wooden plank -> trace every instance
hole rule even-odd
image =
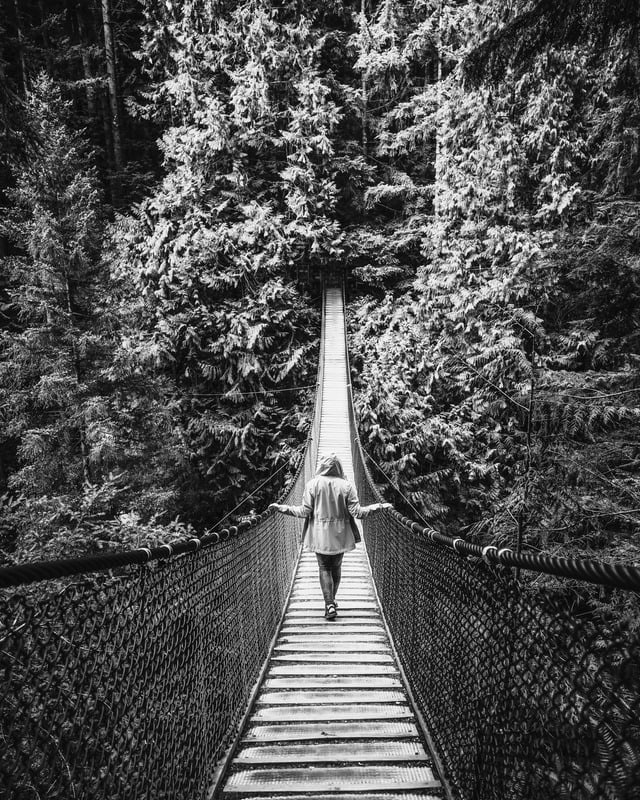
[[[262,691],[257,697],[257,706],[264,705],[295,705],[318,704],[322,705],[333,704],[357,704],[361,705],[373,703],[400,703],[406,701],[403,691],[391,689],[385,689],[373,690],[367,687],[363,687],[355,689],[345,689],[333,686],[319,689],[303,690],[288,690]]]
[[[262,769],[242,770],[231,775],[224,792],[304,792],[317,791],[324,792],[354,790],[360,792],[386,790],[410,790],[439,788],[440,783],[435,777],[430,767],[424,766],[370,766],[364,767],[322,767]]]
[[[368,603],[378,605],[373,590],[350,590],[347,586],[343,592],[341,587],[339,594],[334,598],[338,603],[339,607],[347,608],[354,607],[360,603]],[[310,602],[315,603],[324,603],[323,597],[319,585],[312,588],[293,592],[289,601],[293,604]]]
[[[344,721],[367,720],[413,719],[412,711],[407,704],[387,704],[381,703],[359,704],[335,704],[283,706],[257,706],[252,718],[254,722],[268,721],[291,722],[306,722],[339,720]]]
[[[392,660],[387,663],[365,663],[361,661],[354,661],[347,663],[340,661],[329,663],[321,661],[294,664],[271,662],[267,676],[304,675],[343,675],[348,676],[395,675],[399,673]]]
[[[327,688],[332,689],[359,689],[365,687],[369,689],[392,688],[402,689],[402,684],[398,676],[386,675],[352,676],[344,675],[321,675],[314,674],[305,676],[293,675],[278,677],[267,677],[262,685],[263,692],[281,689],[302,689],[306,690]]]
[[[291,764],[323,762],[347,763],[352,762],[399,762],[416,761],[429,762],[429,757],[420,741],[397,741],[337,742],[304,744],[245,746],[239,751],[236,761],[237,765],[257,764]]]
[[[312,597],[303,597],[292,599],[289,604],[288,611],[322,608],[324,611],[324,601],[316,596]],[[372,610],[377,608],[377,603],[373,597],[372,598],[352,599],[343,600],[341,597],[338,601],[340,609],[344,610],[363,609],[368,609]]]
[[[344,637],[335,636],[328,639],[324,638],[320,640],[308,638],[301,642],[295,642],[291,643],[278,641],[275,646],[276,653],[287,652],[299,652],[303,653],[316,652],[324,653],[329,649],[333,652],[354,652],[358,653],[371,652],[380,652],[390,651],[390,646],[385,642],[381,644],[380,641],[355,641],[350,637],[342,638]]]
[[[340,615],[333,627],[338,628],[353,626],[357,626],[363,629],[375,627],[376,629],[381,626],[381,614],[377,611],[370,612],[368,611],[357,615],[353,612],[340,609]],[[327,625],[326,621],[319,621],[317,616],[308,614],[304,611],[299,613],[286,615],[283,623],[283,627],[290,626],[296,626],[301,628],[319,628],[321,627],[326,629]]]
[[[370,581],[361,581],[357,582],[351,581],[347,578],[343,578],[340,585],[337,599],[356,598],[362,595],[373,596],[372,586]],[[318,594],[320,591],[320,584],[317,574],[314,580],[304,584],[296,584],[292,593],[292,597],[307,595],[311,593]]]
[[[353,593],[358,591],[371,592],[372,587],[370,577],[354,572],[351,576],[343,574],[340,586],[340,593],[347,592]],[[294,593],[301,593],[305,591],[318,591],[320,584],[317,570],[314,574],[297,579],[294,588]]]
[[[272,657],[274,664],[285,662],[297,662],[302,663],[317,662],[326,664],[335,663],[345,664],[351,662],[357,664],[388,663],[393,663],[393,658],[389,652],[375,653],[356,653],[334,652],[329,653],[307,652],[303,653],[277,652]]]
[[[362,794],[347,792],[322,792],[321,794],[309,793],[300,794],[294,793],[286,793],[286,795],[279,795],[287,800],[365,800],[365,798]],[[421,791],[418,793],[408,792],[398,792],[388,791],[386,792],[380,792],[370,793],[366,796],[366,800],[442,800],[440,796],[433,795],[429,792]],[[274,800],[273,792],[267,795],[253,794],[248,796],[241,793],[234,795],[234,800],[270,800]]]
[[[336,642],[367,643],[372,643],[379,646],[388,642],[384,629],[378,629],[367,632],[360,629],[350,630],[349,626],[335,625],[329,626],[325,624],[319,632],[313,631],[309,633],[304,628],[300,627],[282,632],[278,640],[278,644],[300,645],[304,649],[305,644],[324,644],[330,647]]]
[[[418,736],[418,731],[414,722],[408,720],[396,721],[377,721],[374,727],[369,721],[339,722],[323,722],[283,724],[258,724],[251,722],[248,727],[243,738],[243,743],[258,742],[302,741],[317,741],[337,739],[344,740],[398,739],[414,738]]]
[[[379,614],[374,614],[367,617],[356,617],[350,614],[347,619],[346,612],[344,616],[340,614],[340,624],[328,627],[324,621],[320,621],[316,618],[298,616],[289,618],[285,617],[281,630],[282,634],[295,632],[311,634],[321,632],[326,635],[328,631],[339,630],[346,633],[367,633],[371,634],[380,633],[387,635]]]

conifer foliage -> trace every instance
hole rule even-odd
[[[606,49],[591,29],[576,37],[550,36],[546,47],[530,47],[530,37],[541,34],[532,20],[552,11],[541,3],[423,4],[421,25],[405,29],[399,44],[409,85],[414,55],[435,52],[439,79],[416,86],[381,119],[377,157],[390,161],[410,153],[419,164],[431,141],[433,205],[419,223],[408,197],[397,208],[397,230],[420,228],[420,240],[413,246],[417,275],[409,290],[354,304],[355,364],[363,386],[357,400],[365,445],[403,489],[412,506],[433,525],[506,546],[526,545],[554,551],[596,548],[600,554],[637,554],[638,512],[638,287],[636,181],[638,162],[630,127],[636,124],[637,65],[615,49],[629,35],[630,20],[609,23]],[[381,199],[384,187],[369,189],[369,196]],[[478,65],[496,64],[499,54],[501,70],[482,69]],[[506,36],[514,47],[510,55],[503,43]]]
[[[236,483],[265,478],[290,455],[285,445],[305,422],[299,407],[290,414],[277,398],[282,394],[286,403],[298,397],[292,387],[310,385],[315,373],[314,338],[316,318],[288,281],[292,263],[317,259],[331,249],[335,224],[328,219],[335,195],[323,164],[331,153],[330,134],[337,121],[337,112],[320,80],[315,78],[307,24],[281,22],[269,4],[254,1],[234,6],[226,18],[208,4],[169,4],[154,18],[143,46],[155,53],[157,27],[167,30],[169,39],[154,94],[158,115],[171,114],[177,123],[169,127],[160,141],[167,175],[156,193],[141,203],[126,259],[133,258],[136,285],[146,298],[148,347],[153,347],[159,365],[171,374],[189,410],[185,433],[198,480],[196,488],[215,509],[237,495]],[[190,41],[190,56],[183,60],[184,36]]]
[[[53,492],[67,493],[93,481],[93,465],[98,459],[102,436],[93,419],[96,399],[92,386],[95,375],[93,367],[103,344],[96,322],[96,290],[101,280],[99,257],[103,224],[96,172],[81,138],[68,127],[70,104],[62,99],[60,91],[46,75],[40,75],[35,82],[24,109],[28,140],[24,155],[11,165],[17,182],[8,195],[13,204],[1,231],[19,248],[20,255],[5,259],[9,305],[15,323],[2,333],[2,396],[5,425],[3,433],[4,446],[17,448],[20,466],[11,477],[11,488],[32,497]]]
[[[362,439],[393,502],[441,529],[504,545],[636,558],[640,500],[638,484],[640,272],[637,262],[640,90],[638,3],[565,0],[334,0],[329,3],[210,0],[76,3],[0,0],[0,126],[0,192],[1,414],[0,482],[3,559],[157,540],[261,508],[295,466],[308,423],[317,356],[317,278],[343,269],[350,282],[353,378]],[[391,489],[380,469],[401,489]]]
[[[26,144],[23,152],[11,161],[16,185],[7,192],[12,204],[1,227],[16,253],[2,259],[6,283],[5,326],[0,335],[0,398],[3,422],[2,443],[5,491],[1,498],[3,515],[0,546],[24,558],[71,555],[100,547],[157,538],[159,531],[134,530],[141,509],[147,522],[176,507],[169,493],[152,485],[170,478],[177,459],[165,421],[153,423],[161,384],[146,385],[143,375],[132,381],[116,365],[118,333],[125,319],[118,320],[111,293],[115,285],[103,257],[105,220],[97,171],[85,139],[71,127],[72,104],[64,99],[58,86],[44,73],[35,80],[25,103]]]

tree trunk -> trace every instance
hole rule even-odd
[[[84,3],[79,1],[76,4],[76,14],[80,43],[82,64],[88,115],[92,119],[96,118],[96,110],[95,89],[93,85],[93,77],[91,63],[91,57],[89,49],[91,42],[90,42],[84,17]]]
[[[80,363],[76,341],[74,334],[72,330],[74,328],[73,317],[72,289],[70,280],[68,274],[65,278],[66,308],[68,316],[68,329],[71,336],[71,352],[76,384],[79,389],[81,382],[81,374]],[[86,484],[92,484],[92,477],[90,463],[89,450],[86,438],[86,432],[84,420],[79,420],[78,427],[83,473],[83,477]]]
[[[18,59],[20,67],[20,81],[22,88],[22,93],[25,98],[28,92],[26,62],[24,48],[24,38],[20,18],[18,0],[14,0],[14,6],[16,30],[17,39]]]
[[[105,54],[106,60],[109,101],[111,114],[110,118],[114,161],[116,171],[121,172],[123,164],[120,115],[119,110],[116,71],[115,51],[113,38],[110,0],[102,0],[101,4],[104,33]]]
[[[2,452],[0,452],[0,492],[3,493],[6,491],[7,486],[8,472],[5,468],[4,464],[4,460]]]
[[[442,66],[442,59],[441,55],[442,45],[442,0],[439,0],[438,11],[437,63],[436,78],[436,119],[435,134],[436,138],[435,145],[435,162],[434,166],[435,178],[434,205],[434,215],[437,221],[440,214],[439,192],[443,189],[440,184],[441,180],[441,175],[442,149],[439,118],[442,101],[441,96]]]
[[[113,142],[110,123],[111,119],[109,104],[105,91],[101,88],[99,95],[100,102],[104,141],[104,147],[108,172],[108,181],[110,189],[111,200],[114,204],[117,199],[117,182],[115,176],[115,165],[113,149]]]
[[[47,31],[47,26],[46,22],[47,20],[43,0],[39,0],[38,7],[39,7],[42,33],[42,40],[47,66],[47,72],[50,76],[54,74],[54,65],[51,45]]]
[[[367,130],[368,126],[368,103],[367,96],[368,90],[365,70],[363,70],[361,77],[362,111],[362,151],[364,159],[367,160],[368,148],[368,134]],[[363,25],[366,25],[366,0],[361,0],[361,8],[360,8]]]

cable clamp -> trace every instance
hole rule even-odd
[[[159,551],[165,551],[160,554],[163,556],[166,554],[167,557],[170,557],[173,553],[173,549],[172,545],[168,544],[164,544],[159,547]]]
[[[499,558],[505,553],[513,553],[512,549],[510,548],[501,548],[498,552],[498,558]]]
[[[145,547],[141,547],[143,548],[138,548],[137,551],[146,554],[146,560],[147,562],[151,560],[152,553],[150,549]]]
[[[199,550],[202,544],[201,540],[198,538],[193,538],[189,540],[189,541],[196,544],[195,550]]]
[[[487,556],[489,551],[493,550],[494,551],[498,552],[498,548],[497,547],[492,545],[489,545],[482,548],[482,558],[487,564],[490,563]]]
[[[455,538],[452,544],[452,547],[456,553],[462,555],[458,551],[456,546],[458,542],[460,542],[464,543],[464,540],[461,538]]]

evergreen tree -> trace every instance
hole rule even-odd
[[[21,456],[24,466],[13,478],[13,485],[25,491],[49,491],[92,482],[87,406],[87,364],[101,343],[92,326],[95,288],[97,281],[102,224],[96,175],[88,153],[79,136],[70,130],[65,118],[71,109],[51,80],[43,75],[37,78],[27,100],[27,120],[30,138],[24,157],[13,165],[17,185],[9,195],[14,204],[4,224],[4,232],[25,254],[4,259],[9,272],[11,300],[18,312],[19,330],[3,336],[5,379],[15,389],[6,405],[16,410],[8,430],[22,439]],[[59,460],[70,466],[66,471],[59,470]]]
[[[103,187],[103,195],[112,203],[123,205],[128,198],[142,195],[158,163],[155,141],[158,134],[157,128],[138,114],[144,84],[136,54],[140,42],[142,17],[137,3],[112,4],[106,0],[51,0],[45,3],[40,0],[0,0],[0,51],[2,64],[3,104],[10,103],[11,107],[30,90],[33,80],[43,71],[62,86],[73,101],[72,114],[79,127],[86,127]]]
[[[362,366],[364,391],[358,400],[365,442],[388,466],[422,516],[448,529],[472,530],[489,541],[515,546],[525,534],[529,544],[548,549],[573,538],[611,552],[626,548],[626,537],[638,526],[635,481],[615,465],[635,463],[631,443],[637,430],[638,410],[634,402],[637,373],[632,354],[638,331],[636,260],[622,231],[634,226],[635,210],[630,203],[593,207],[593,191],[612,191],[612,161],[632,170],[636,152],[609,127],[622,107],[634,120],[632,107],[618,95],[636,84],[614,48],[596,49],[590,35],[546,47],[529,50],[527,60],[503,58],[500,73],[487,80],[468,81],[469,65],[478,52],[491,63],[491,55],[478,44],[485,35],[499,53],[504,30],[510,36],[523,22],[529,4],[440,4],[425,7],[425,20],[406,36],[404,53],[438,51],[441,79],[389,113],[379,142],[382,156],[420,152],[421,143],[433,138],[434,208],[421,231],[421,268],[413,289],[399,298],[387,297],[377,313],[370,302],[359,309],[356,366]],[[587,298],[609,298],[599,311]],[[625,493],[612,500],[612,479]],[[602,146],[613,159],[603,170]],[[608,28],[613,42],[626,31]],[[625,299],[612,287],[620,281]]]
[[[313,54],[306,22],[284,23],[266,3],[252,1],[235,7],[226,17],[197,4],[184,8],[170,5],[162,11],[166,50],[154,101],[177,122],[164,135],[161,143],[167,174],[156,194],[140,206],[137,231],[129,238],[137,267],[137,281],[148,302],[148,334],[161,365],[171,374],[189,411],[186,434],[197,475],[191,486],[206,522],[215,522],[210,509],[228,508],[284,462],[304,423],[300,406],[288,412],[295,385],[311,385],[315,371],[313,352],[315,316],[288,281],[297,260],[321,264],[337,252],[337,230],[327,215],[335,199],[326,163],[332,149],[328,135],[338,116],[320,81],[307,72]],[[144,44],[152,54],[159,45],[155,35]],[[159,10],[153,8],[153,24],[147,30],[157,31]]]
[[[80,137],[67,125],[71,104],[63,99],[57,86],[44,74],[35,79],[26,101],[27,142],[23,157],[13,160],[15,187],[9,194],[13,205],[3,224],[3,232],[18,249],[17,254],[3,258],[3,267],[7,275],[8,308],[15,323],[2,333],[1,378],[3,418],[3,444],[10,451],[15,448],[18,461],[9,480],[9,487],[36,506],[40,497],[61,496],[79,492],[95,483],[94,465],[102,437],[94,418],[93,363],[104,344],[94,318],[96,288],[100,281],[99,252],[103,227],[96,174],[90,156]]]
[[[171,537],[173,529],[138,525],[177,513],[172,495],[180,460],[179,447],[173,443],[173,427],[162,383],[128,365],[117,340],[126,330],[128,301],[115,302],[123,287],[113,282],[101,255],[104,223],[96,169],[82,135],[70,128],[71,102],[64,99],[58,86],[43,74],[35,79],[26,103],[27,139],[24,154],[12,162],[16,187],[9,194],[13,204],[1,228],[16,248],[16,253],[1,260],[7,276],[8,311],[14,322],[1,334],[0,393],[3,418],[2,451],[15,454],[9,470],[1,546],[21,558],[65,555],[114,543]]]

